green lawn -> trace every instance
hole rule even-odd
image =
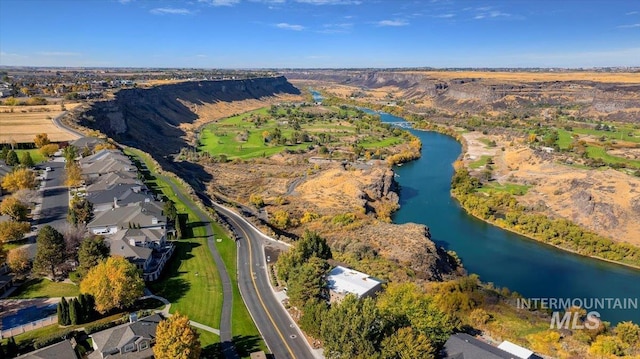
[[[313,145],[312,141],[301,143],[295,143],[291,141],[292,134],[297,131],[289,123],[288,116],[285,110],[279,109],[277,118],[271,117],[267,108],[249,112],[224,119],[206,126],[201,132],[199,138],[199,150],[207,152],[214,156],[224,155],[229,159],[237,158],[246,159],[261,157],[268,157],[286,150],[295,150],[306,149]],[[324,133],[331,136],[330,145],[335,146],[343,146],[348,147],[353,144],[354,138],[358,138],[359,144],[366,149],[376,149],[382,147],[392,146],[404,142],[402,138],[392,135],[389,130],[376,123],[363,124],[360,129],[357,129],[358,120],[350,122],[339,117],[355,116],[359,114],[357,110],[333,108],[335,118],[323,118],[319,117],[303,118],[300,123],[299,132],[308,134],[312,139]],[[271,133],[277,128],[280,132],[282,137],[288,139],[286,145],[268,137],[265,141],[264,133]],[[261,115],[264,121],[258,125],[249,119]]]
[[[569,146],[573,141],[572,133],[563,129],[558,129],[558,133],[559,137],[557,143],[560,149],[568,149]]]
[[[602,159],[606,164],[612,164],[625,163],[629,166],[635,167],[636,168],[640,168],[640,160],[633,160],[615,156],[609,155],[603,147],[595,146],[587,146],[587,153],[590,158],[598,159]]]
[[[34,279],[31,279],[27,281],[16,290],[10,297],[22,299],[37,298],[62,297],[74,297],[79,295],[79,288],[74,284],[57,282],[53,282],[47,279],[41,278]]]
[[[21,155],[25,152],[29,152],[31,157],[35,164],[37,164],[45,161],[46,159],[40,152],[38,149],[17,149],[15,151],[18,156],[18,158],[21,158]]]
[[[622,140],[631,142],[640,143],[640,131],[629,126],[616,126],[616,131],[607,131],[597,130],[589,128],[573,128],[573,132],[580,134],[586,134],[595,136],[599,137],[604,136],[608,139],[615,140]]]
[[[490,182],[490,183],[483,185],[483,187],[477,190],[479,192],[483,192],[487,193],[492,191],[499,192],[507,192],[514,195],[524,195],[528,190],[531,186],[529,185],[523,185],[511,183],[507,183],[501,184],[497,182]]]
[[[220,278],[204,237],[206,231],[203,223],[199,222],[194,212],[177,198],[168,182],[160,179],[157,175],[155,166],[146,153],[133,149],[129,149],[124,152],[133,156],[145,163],[146,167],[151,170],[151,186],[160,191],[174,202],[179,213],[187,213],[189,217],[189,225],[193,232],[193,238],[176,241],[177,249],[162,278],[158,281],[150,284],[150,289],[157,295],[164,296],[172,302],[171,313],[178,311],[191,319],[214,328],[219,328],[223,296]],[[222,242],[216,244],[231,278],[233,290],[232,329],[234,337],[242,338],[236,345],[239,352],[243,357],[248,357],[247,345],[256,346],[262,350],[267,349],[240,296],[235,275],[236,271],[236,242],[229,238],[221,226],[215,222],[211,222],[216,238],[223,238]],[[217,343],[220,339],[212,334],[204,334],[203,347]],[[167,179],[182,189],[181,184],[174,178]],[[211,346],[207,353],[215,351]],[[258,338],[255,340],[246,340],[246,338]]]
[[[469,166],[472,169],[477,169],[483,166],[487,165],[488,162],[491,158],[491,156],[487,155],[482,155],[480,159],[477,160],[470,163]]]

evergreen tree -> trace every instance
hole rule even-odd
[[[10,337],[7,343],[6,350],[5,349],[6,356],[10,358],[18,355],[18,347],[15,341],[14,337]]]
[[[80,323],[79,317],[81,313],[78,300],[76,298],[72,298],[69,302],[69,318],[70,324],[75,325]]]
[[[14,166],[20,163],[17,155],[15,151],[14,150],[10,150],[8,153],[5,161],[8,166]]]
[[[4,146],[0,152],[0,159],[7,161],[6,160],[7,156],[9,152],[9,148],[5,146]]]
[[[20,164],[26,167],[32,167],[34,166],[34,162],[29,152],[27,151],[25,151],[20,157]]]
[[[60,303],[59,325],[61,325],[66,326],[71,324],[69,314],[69,304],[63,296]]]
[[[79,323],[84,323],[88,322],[88,305],[87,298],[85,294],[80,294],[78,298],[79,313],[79,317],[78,319]]]
[[[40,229],[36,240],[37,246],[36,256],[34,262],[34,270],[37,272],[50,274],[52,278],[55,277],[55,271],[59,266],[65,262],[65,243],[63,235],[51,226],[47,225]]]

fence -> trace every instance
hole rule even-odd
[[[37,329],[53,324],[57,323],[58,321],[57,315],[53,315],[42,319],[21,325],[20,326],[5,330],[2,330],[0,338],[7,338],[33,330]]]

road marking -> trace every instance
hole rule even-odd
[[[272,323],[282,341],[293,358],[296,358],[292,350],[286,341],[284,336],[276,324],[273,318],[270,313],[267,309],[265,304],[259,291],[255,280],[255,276],[252,275],[252,282],[259,300],[263,308],[269,319]],[[251,241],[247,233],[241,225],[238,225],[239,228],[243,233],[248,243],[249,247],[249,263],[252,263],[253,261]],[[234,222],[239,223],[234,217]]]

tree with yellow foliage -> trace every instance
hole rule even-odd
[[[6,197],[0,204],[0,213],[9,216],[11,220],[18,221],[26,221],[28,212],[28,207],[18,199],[12,196],[13,197]]]
[[[189,325],[189,318],[177,312],[169,318],[159,323],[156,332],[156,342],[153,348],[154,355],[156,359],[195,359],[200,357],[201,349],[198,333]]]
[[[2,180],[2,187],[10,192],[14,192],[23,189],[33,189],[36,187],[37,183],[35,178],[35,174],[32,170],[24,168],[18,168],[13,171],[5,176]]]
[[[80,186],[82,183],[82,171],[78,163],[72,161],[67,163],[67,166],[65,180],[65,186],[72,188]]]
[[[123,308],[132,305],[136,299],[143,295],[144,284],[139,271],[136,266],[123,257],[115,256],[101,262],[90,270],[80,284],[80,292],[86,294],[91,294],[95,299],[95,308],[99,313],[104,313],[114,308]]]
[[[40,153],[45,157],[50,157],[56,152],[59,150],[59,146],[56,144],[47,144],[39,148]]]
[[[34,139],[34,142],[37,148],[41,148],[46,145],[50,144],[50,141],[48,137],[47,133],[40,133],[36,135]]]

